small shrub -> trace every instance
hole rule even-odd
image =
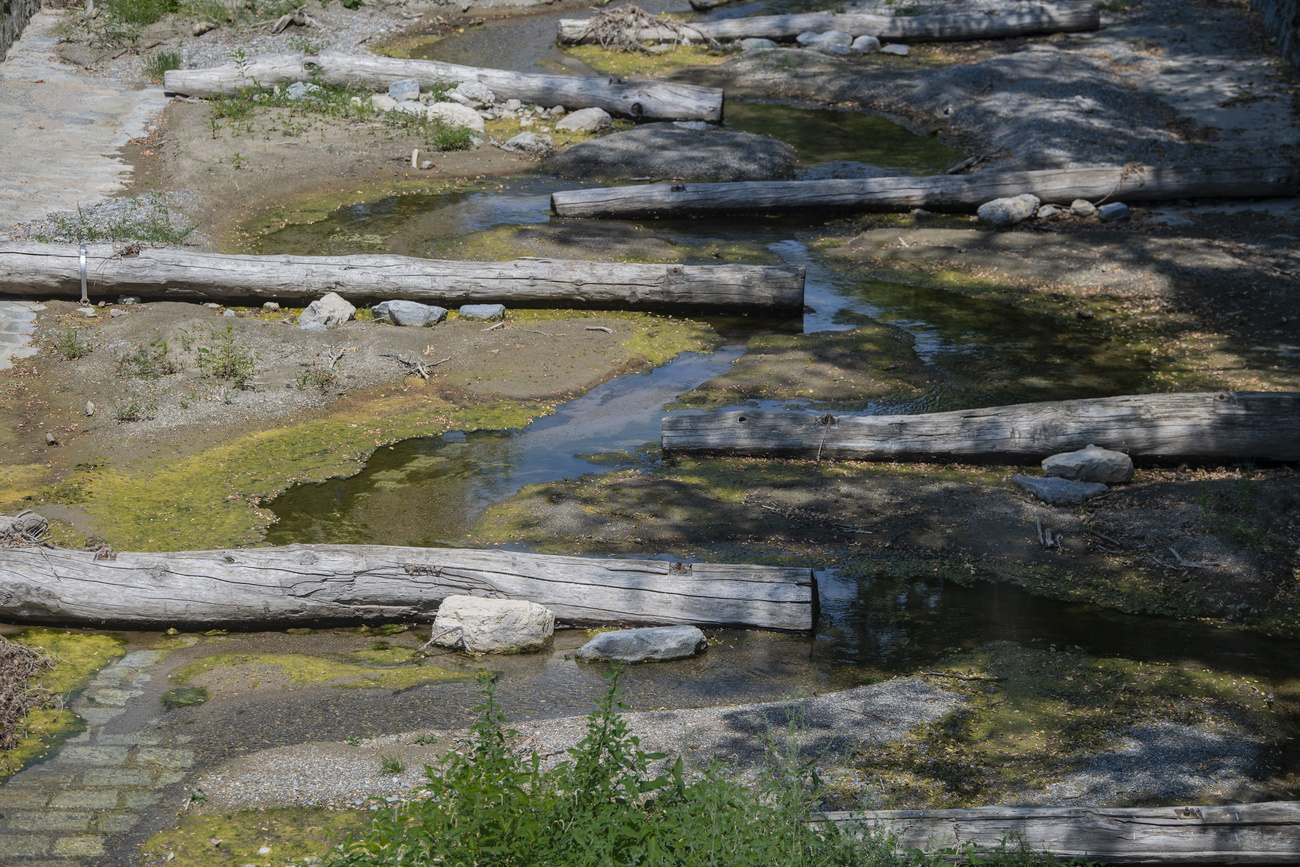
[[[195,349],[198,368],[214,378],[230,381],[238,390],[248,388],[257,365],[257,357],[248,344],[237,337],[232,326],[228,326],[224,332],[211,332],[208,343],[198,345]]]
[[[180,52],[172,51],[155,52],[144,64],[143,71],[148,78],[155,81],[161,81],[166,71],[182,68]]]
[[[69,361],[81,358],[91,353],[94,348],[90,341],[83,340],[78,329],[68,328],[61,331],[52,338],[52,349],[54,353]]]

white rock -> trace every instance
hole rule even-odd
[[[1039,206],[1040,200],[1032,194],[1023,194],[1018,196],[999,198],[985,203],[979,207],[977,212],[980,219],[998,226],[1007,226],[1014,225],[1032,216]]]
[[[1059,214],[1063,213],[1063,209],[1054,205],[1042,205],[1038,210],[1036,216],[1041,219],[1046,219],[1057,216]]]
[[[462,81],[455,89],[448,94],[448,98],[454,101],[477,109],[491,106],[496,100],[495,94],[483,83],[476,81]]]
[[[1130,211],[1128,206],[1123,203],[1116,202],[1106,204],[1097,209],[1097,216],[1103,221],[1110,222],[1124,220],[1130,218]]]
[[[902,56],[906,56],[910,53],[907,45],[897,44],[886,44],[880,48],[880,53]]]
[[[1042,469],[1047,476],[1079,481],[1106,484],[1126,483],[1132,479],[1134,472],[1133,462],[1127,454],[1089,444],[1085,449],[1050,456],[1042,462]]]
[[[850,46],[852,50],[861,53],[878,53],[881,49],[881,43],[877,37],[868,35],[862,35],[853,40]]]
[[[1088,200],[1080,198],[1075,200],[1071,203],[1070,210],[1074,215],[1086,217],[1094,215],[1098,209]]]
[[[469,596],[450,596],[441,603],[434,622],[432,640],[435,644],[468,652],[485,652],[492,651],[527,652],[543,649],[551,638],[554,630],[554,615],[543,606],[527,601],[492,599]]]
[[[87,317],[94,317],[97,315],[94,307],[78,307],[77,312]]]
[[[452,102],[439,102],[426,106],[425,113],[430,117],[438,117],[451,127],[467,128],[479,133],[485,133],[485,124],[483,119],[477,111],[467,106]]]
[[[388,96],[393,99],[395,103],[410,100],[417,100],[420,94],[420,85],[418,80],[414,79],[407,79],[394,82],[389,85],[387,92]]]
[[[1044,478],[1017,475],[1011,480],[1016,484],[1039,499],[1051,505],[1061,506],[1079,504],[1090,498],[1106,492],[1108,488],[1103,484],[1068,480],[1056,477]]]
[[[95,409],[93,402],[87,402],[85,409],[85,416],[90,417],[94,415]]]
[[[598,107],[589,107],[574,112],[567,115],[556,124],[556,130],[566,132],[592,133],[610,127],[612,123],[612,119],[608,112]]]
[[[336,293],[331,292],[312,302],[300,315],[297,321],[300,328],[309,328],[315,326],[326,328],[341,325],[351,319],[355,313],[356,309],[353,305]]]
[[[553,118],[562,118],[568,113],[565,107],[561,105],[557,105],[550,108],[546,113],[548,115]]]
[[[435,324],[444,320],[448,311],[443,307],[406,300],[393,300],[383,302],[374,306],[372,312],[377,320],[390,322],[395,325],[402,326],[422,327]]]
[[[505,107],[507,111],[515,112],[522,108],[522,102],[518,99],[513,98],[506,100]]]
[[[554,149],[553,141],[549,136],[531,132],[522,132],[501,145],[503,149],[518,153],[544,154],[548,153]]]
[[[377,111],[386,112],[395,109],[399,103],[391,97],[386,94],[374,94],[371,98],[371,104]]]
[[[673,626],[669,627],[622,630],[599,634],[576,652],[577,658],[585,661],[608,660],[632,663],[669,660],[692,657],[703,651],[707,646],[706,636],[695,626]]]
[[[753,37],[740,40],[740,45],[743,50],[775,49],[779,47],[778,43],[770,39],[762,38]]]
[[[315,97],[324,92],[319,85],[311,83],[295,82],[286,87],[285,95],[288,99],[295,100],[300,100],[307,97]]]

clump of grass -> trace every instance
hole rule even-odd
[[[179,367],[171,357],[168,343],[165,338],[158,337],[147,345],[137,344],[134,349],[116,354],[117,369],[120,375],[142,379],[153,380],[176,373]]]
[[[157,407],[156,402],[140,400],[133,400],[126,403],[116,405],[114,409],[114,418],[119,424],[140,422],[153,419],[156,415]]]
[[[381,756],[380,766],[383,773],[393,775],[397,775],[403,773],[406,768],[405,764],[400,757],[387,755]]]
[[[91,353],[94,348],[92,342],[83,339],[79,330],[74,328],[66,328],[55,334],[51,342],[52,351],[57,355],[69,361],[81,358]]]
[[[38,234],[38,240],[49,242],[68,241],[72,242],[121,241],[129,240],[170,245],[179,244],[194,231],[194,226],[178,228],[174,226],[164,196],[151,195],[146,197],[133,197],[129,200],[133,206],[131,215],[109,220],[104,226],[99,225],[79,207],[75,217],[68,214],[55,214],[50,217],[51,229]]]
[[[512,751],[505,720],[495,700],[492,678],[486,678],[480,691],[484,698],[466,750],[450,752],[439,767],[429,767],[422,797],[378,811],[369,827],[345,841],[335,867],[400,867],[492,865],[496,867],[638,865],[737,865],[778,864],[784,867],[904,867],[945,863],[942,855],[895,854],[891,838],[868,833],[856,838],[833,824],[811,822],[819,782],[813,774],[788,763],[766,775],[759,792],[726,780],[718,766],[710,767],[698,780],[688,781],[679,757],[665,773],[653,773],[650,766],[666,756],[645,753],[623,718],[616,671],[606,692],[588,719],[586,735],[559,766],[543,772],[536,752],[525,758]],[[1033,863],[1004,848],[1012,857],[978,854],[985,864]]]
[[[182,68],[182,62],[179,52],[173,51],[164,51],[153,54],[145,63],[143,68],[144,74],[151,80],[160,82],[167,71]]]

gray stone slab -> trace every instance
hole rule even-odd
[[[55,839],[51,854],[68,857],[97,857],[105,854],[104,838],[97,835],[78,835]]]
[[[1013,482],[1039,499],[1051,505],[1059,506],[1080,504],[1109,490],[1106,485],[1095,483],[1073,481],[1059,478],[1047,478],[1023,476],[1013,476]]]
[[[90,786],[147,786],[153,783],[153,772],[143,769],[97,768],[86,771],[83,778],[83,785]]]
[[[48,853],[51,847],[51,838],[42,835],[30,834],[16,834],[0,836],[0,846],[8,857],[28,857],[44,855]]]
[[[154,765],[172,768],[184,768],[192,766],[194,762],[194,753],[190,750],[151,748],[140,748],[135,758],[137,763],[143,765]]]
[[[4,819],[0,821],[0,830],[35,831],[82,831],[89,827],[91,816],[90,812],[75,812],[51,810],[32,811],[17,811],[6,813]]]

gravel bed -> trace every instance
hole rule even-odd
[[[136,237],[142,227],[152,227],[183,236],[191,227],[182,215],[197,201],[197,193],[188,190],[166,193],[150,193],[142,195],[102,200],[73,211],[52,212],[43,219],[15,224],[3,233],[9,240],[57,243],[76,243],[83,240],[103,242]]]
[[[799,701],[727,707],[627,713],[623,716],[645,750],[683,756],[688,767],[700,768],[715,760],[723,762],[734,776],[751,783],[766,765],[769,743],[780,748],[795,742],[805,758],[815,757],[832,785],[844,776],[834,766],[862,745],[897,741],[917,726],[940,719],[966,701],[960,694],[944,690],[918,678],[903,678]],[[424,780],[423,764],[433,764],[466,735],[464,731],[431,731],[373,738],[361,744],[313,743],[264,751],[239,758],[201,776],[194,785],[206,795],[208,804],[219,809],[304,805],[346,807],[365,806],[371,798],[401,799]],[[512,724],[518,735],[513,746],[521,755],[536,750],[546,767],[561,761],[585,733],[585,716]],[[385,774],[380,763],[385,756],[400,758],[407,769],[399,774]],[[432,747],[414,743],[415,739],[433,734],[438,740]]]

